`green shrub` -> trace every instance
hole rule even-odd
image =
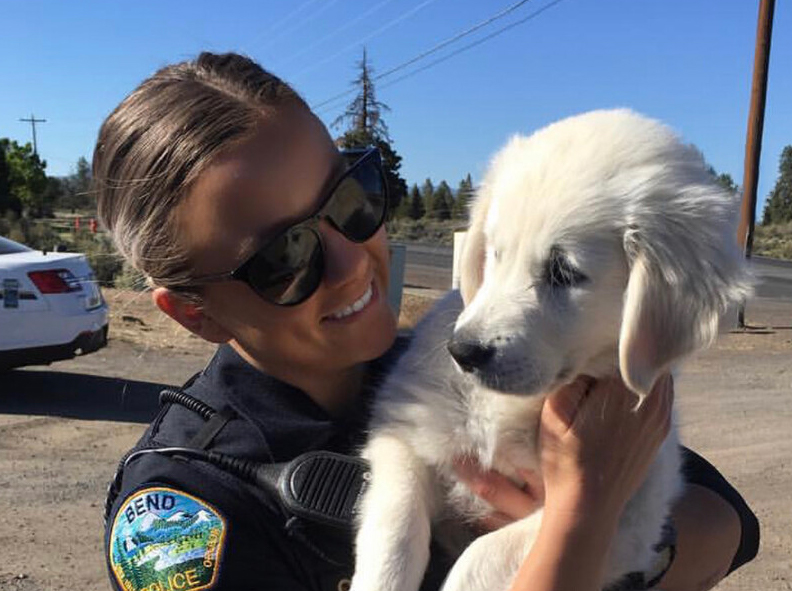
[[[103,234],[93,234],[84,229],[75,234],[71,250],[85,254],[101,286],[114,286],[116,277],[123,271],[123,259],[117,252],[110,238]]]
[[[4,217],[0,217],[0,235],[38,250],[57,250],[84,253],[100,284],[106,287],[116,287],[141,291],[148,289],[144,276],[125,261],[116,250],[109,236],[103,233],[92,233],[87,229],[57,233],[50,222],[19,217],[9,211]]]
[[[756,226],[755,230],[754,239],[753,254],[757,255],[783,259],[792,260],[792,222]]]
[[[135,291],[145,291],[149,288],[145,276],[129,264],[128,262],[124,261],[121,272],[115,277],[115,287],[122,289],[127,289]]]
[[[466,222],[458,220],[439,221],[435,220],[428,220],[424,218],[418,220],[402,219],[393,219],[387,223],[388,238],[393,241],[416,242],[450,246],[453,244],[453,235],[455,231],[462,231],[466,229]]]
[[[35,220],[31,220],[25,217],[18,217],[14,212],[7,212],[3,218],[0,218],[0,235],[35,249],[40,250],[53,251],[61,242],[58,235],[48,223]]]

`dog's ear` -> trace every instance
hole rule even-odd
[[[483,281],[486,250],[486,239],[484,228],[491,199],[488,189],[484,186],[480,188],[470,212],[470,221],[464,242],[460,259],[460,289],[463,300],[465,306],[469,305]]]
[[[625,293],[619,344],[619,364],[624,381],[641,399],[650,392],[655,380],[678,360],[697,349],[708,346],[717,335],[720,318],[730,306],[743,300],[750,292],[749,279],[730,223],[692,220],[680,216],[674,220],[663,220],[653,227],[632,227],[624,233],[624,246],[630,268],[628,284]]]
[[[643,254],[638,254],[632,261],[627,288],[625,293],[619,341],[619,363],[622,377],[627,386],[637,394],[641,400],[649,393],[656,379],[670,364],[673,360],[694,349],[699,341],[699,333],[712,328],[708,325],[703,327],[697,326],[696,312],[686,306],[678,305],[660,271]]]

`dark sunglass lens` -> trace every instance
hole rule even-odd
[[[301,302],[313,293],[321,280],[322,270],[322,255],[318,238],[312,231],[302,228],[297,228],[288,231],[271,242],[252,259],[247,271],[248,281],[255,291],[270,302],[283,305],[289,305]]]
[[[326,204],[324,213],[349,239],[361,242],[369,239],[380,227],[384,218],[386,206],[386,198],[380,170],[372,157],[366,162],[361,162],[342,179]]]

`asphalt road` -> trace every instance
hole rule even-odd
[[[755,295],[758,297],[786,300],[792,300],[792,261],[779,260],[763,257],[754,257],[751,261],[751,267],[758,280],[755,290]]]
[[[407,244],[405,267],[404,287],[415,287],[442,290],[447,290],[451,288],[453,256],[453,251],[452,247],[421,245],[423,244]]]
[[[404,286],[409,287],[417,287],[441,290],[448,290],[451,286],[453,251],[452,247],[407,244]],[[792,262],[761,257],[753,257],[749,263],[757,279],[755,290],[755,296],[769,299],[792,300]]]

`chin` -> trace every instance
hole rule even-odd
[[[393,344],[395,340],[397,332],[397,322],[394,314],[388,305],[385,304],[381,313],[378,314],[377,322],[372,322],[371,326],[367,327],[366,334],[361,336],[361,343],[365,348],[365,352],[363,361],[367,361],[378,358],[386,352]]]
[[[386,302],[384,301],[378,305],[378,309],[372,314],[366,323],[360,323],[350,336],[352,345],[348,349],[355,352],[355,362],[366,362],[377,358],[384,354],[394,343],[397,332],[397,323],[395,315]]]
[[[329,344],[331,348],[330,355],[343,358],[347,364],[354,364],[366,362],[377,358],[384,354],[394,343],[397,332],[397,319],[387,300],[386,294],[387,290],[382,287],[382,281],[375,281],[375,290],[371,303],[361,311],[341,321],[326,322],[325,328]]]

